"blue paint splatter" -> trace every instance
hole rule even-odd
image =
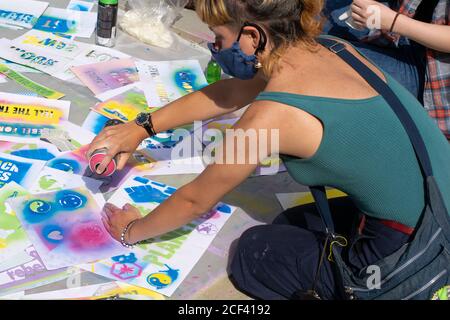
[[[46,164],[48,167],[63,171],[72,173],[76,174],[80,174],[81,168],[80,164],[76,161],[72,159],[68,159],[56,158],[52,160],[51,160]]]
[[[39,138],[43,129],[52,129],[55,127],[48,125],[36,125],[26,124],[14,123],[0,122],[0,126],[2,129],[1,133],[4,135],[22,137],[30,137]]]
[[[179,275],[179,270],[177,270],[170,268],[166,263],[167,270],[163,270],[156,273],[150,274],[147,278],[147,282],[152,286],[159,290],[167,287],[177,280],[177,279]]]
[[[19,184],[23,181],[32,164],[17,161],[3,158],[0,158],[0,187],[7,183],[13,181]]]
[[[29,159],[41,160],[46,161],[47,161],[52,159],[56,157],[46,149],[42,148],[43,149],[38,149],[20,150],[11,152],[12,155],[23,157]]]
[[[58,192],[55,197],[58,204],[65,210],[76,210],[83,206],[87,203],[87,198],[83,195],[74,191],[68,190],[64,190]]]
[[[143,184],[147,184],[150,180],[147,179],[142,177],[135,177],[134,180]]]
[[[134,203],[149,203],[153,202],[157,203],[161,203],[167,199],[171,195],[164,193],[158,189],[154,188],[150,185],[143,186],[138,186],[125,188],[125,190],[130,197]]]
[[[68,20],[55,17],[47,16],[41,16],[36,23],[33,28],[39,30],[47,32],[58,33],[70,33],[72,30],[68,27],[70,26],[74,26],[76,25],[76,21],[72,20]]]
[[[197,76],[195,72],[189,69],[182,69],[175,72],[174,79],[177,86],[181,91],[183,94],[187,94],[201,89],[206,86],[202,81],[199,81],[199,77]]]
[[[59,226],[55,225],[47,225],[49,226],[45,226],[42,230],[42,235],[46,241],[47,241],[52,244],[58,244],[62,242],[63,242],[65,233],[63,229]]]
[[[100,133],[104,127],[107,121],[110,120],[109,118],[99,114],[95,112],[91,112],[88,116],[87,120],[86,121],[86,125],[90,131],[96,134]]]
[[[45,201],[47,200],[34,199],[26,203],[23,212],[25,220],[32,224],[41,222],[46,220],[55,213],[55,209],[52,203]]]
[[[221,211],[219,212],[230,214],[232,212],[231,207],[225,204],[222,204],[217,207],[217,211]]]
[[[72,10],[86,12],[90,11],[89,10],[89,8],[81,4],[75,4],[68,9]]]
[[[135,263],[137,260],[134,253],[131,253],[127,255],[124,255],[112,257],[112,260],[116,262],[123,263]]]

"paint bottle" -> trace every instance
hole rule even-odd
[[[101,174],[97,173],[97,169],[105,157],[108,151],[105,147],[94,151],[91,155],[89,161],[89,167],[92,173],[105,177],[111,176],[116,171],[117,167],[117,155],[116,155]],[[110,119],[105,123],[104,127],[112,126],[125,123],[121,121],[116,119]]]
[[[208,84],[211,84],[216,82],[220,80],[221,78],[222,70],[219,64],[218,64],[212,57],[207,66],[206,73],[206,77]]]
[[[112,47],[115,45],[116,37],[116,30],[118,7],[118,0],[99,0],[98,5],[97,27],[96,30],[96,44],[107,47]]]

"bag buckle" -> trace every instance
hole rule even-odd
[[[337,42],[339,43],[336,43],[329,47],[329,50],[336,54],[346,49],[345,45],[343,43]]]

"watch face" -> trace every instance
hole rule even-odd
[[[148,114],[142,113],[138,115],[136,119],[138,123],[138,124],[142,125],[146,123],[148,120]]]

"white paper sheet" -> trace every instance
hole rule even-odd
[[[38,70],[51,75],[56,75],[65,71],[71,66],[71,60],[60,55],[55,54],[34,46],[26,45],[25,44],[19,45],[10,40],[2,38],[4,39],[0,39],[0,57],[18,64],[37,69]]]
[[[47,32],[56,33],[72,36],[90,38],[96,26],[97,17],[97,13],[93,12],[79,11],[49,7],[38,20],[34,26],[35,29]]]
[[[0,0],[0,22],[10,25],[28,28],[32,28],[44,11],[45,11],[49,4],[48,2],[39,1],[31,0]]]
[[[144,91],[149,105],[153,107],[161,107],[183,96],[200,89],[208,85],[201,66],[197,60],[178,60],[176,61],[137,61],[136,66],[139,72],[140,81],[145,84]]]

